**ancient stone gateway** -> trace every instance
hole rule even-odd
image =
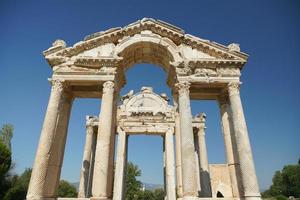
[[[164,138],[164,158],[166,199],[170,200],[177,199],[187,200],[221,198],[234,199],[259,200],[260,196],[250,144],[239,91],[240,87],[240,72],[247,61],[248,56],[240,51],[239,45],[231,43],[228,47],[187,34],[181,29],[162,21],[148,18],[144,18],[123,28],[115,28],[93,34],[71,47],[66,47],[65,41],[57,40],[44,54],[54,72],[50,80],[52,88],[37,151],[26,200],[48,200],[57,199],[57,191],[60,175],[72,102],[76,98],[98,98],[102,100],[99,117],[87,117],[87,130],[80,184],[78,199],[100,200],[105,199],[122,200],[124,187],[124,171],[126,164],[127,136],[134,133],[157,134]],[[197,117],[192,117],[190,105],[190,99],[205,100],[215,100],[219,102],[227,162],[221,165],[209,165],[208,163],[204,133],[205,125],[205,115],[200,113]],[[125,73],[127,69],[137,63],[151,63],[163,67],[167,74],[167,84],[172,90],[174,103],[169,104],[165,95],[155,94],[152,88],[145,87],[137,94],[129,93],[122,98],[123,102],[119,106],[118,99],[119,91],[126,84]],[[116,160],[114,157],[116,134],[118,135]]]

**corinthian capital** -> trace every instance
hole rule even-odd
[[[241,83],[239,82],[230,82],[227,87],[228,88],[228,92],[229,96],[237,94],[239,94],[240,86]]]
[[[52,86],[51,91],[56,92],[62,92],[64,89],[65,85],[64,80],[60,79],[51,79],[49,80]]]
[[[175,87],[176,87],[179,94],[180,95],[185,93],[189,93],[190,83],[188,81],[185,81],[177,83],[176,82]]]
[[[104,93],[113,91],[115,86],[114,82],[110,81],[105,81],[107,82],[103,83],[103,91]]]

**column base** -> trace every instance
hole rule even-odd
[[[69,198],[65,197],[67,198],[62,197],[52,198],[46,198],[40,197],[42,198],[26,198],[26,200],[90,200],[90,198],[80,198],[82,197],[77,198],[75,197],[71,198],[71,197]]]
[[[43,197],[39,197],[37,198],[26,198],[26,200],[57,200],[57,198],[49,198]]]
[[[90,200],[113,200],[111,198],[107,197],[91,197]]]
[[[66,198],[60,197],[62,198],[57,198],[57,200],[90,200],[90,198],[81,198],[83,197],[75,198]]]
[[[246,197],[245,195],[244,200],[261,200],[261,197],[259,196],[248,196]]]
[[[199,198],[198,197],[190,196],[186,196],[181,199],[183,200],[199,200]]]

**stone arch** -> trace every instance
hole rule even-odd
[[[126,70],[135,64],[140,63],[149,63],[157,65],[161,67],[168,73],[172,64],[182,62],[183,60],[180,54],[177,45],[173,41],[168,38],[155,34],[148,30],[146,31],[140,33],[142,34],[137,34],[131,37],[126,38],[122,40],[117,44],[115,48],[114,53],[116,57],[122,57],[123,62],[123,66]]]

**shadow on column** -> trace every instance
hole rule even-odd
[[[210,175],[208,171],[204,171],[200,170],[200,180],[201,190],[199,194],[200,197],[211,197],[211,190],[210,179]]]

